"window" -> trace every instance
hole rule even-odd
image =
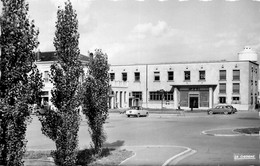
[[[240,80],[240,70],[233,70],[233,80]]]
[[[226,93],[226,83],[220,83],[219,86],[219,93]]]
[[[219,103],[226,103],[226,97],[219,97]]]
[[[115,73],[110,73],[110,80],[113,81],[114,81],[115,77]]]
[[[134,97],[139,99],[142,100],[142,92],[132,92],[132,96],[134,96]]]
[[[150,100],[162,100],[162,97],[160,92],[150,92]]]
[[[123,81],[127,81],[127,73],[122,73],[122,79]]]
[[[173,100],[173,92],[166,92],[164,98],[165,96],[165,100]]]
[[[44,82],[46,82],[46,84],[49,80],[49,71],[44,71]]]
[[[135,77],[135,81],[138,81],[139,83],[140,79],[140,72],[136,72],[134,73]]]
[[[235,101],[239,101],[240,99],[240,97],[232,97],[232,100]]]
[[[220,76],[219,74],[220,78],[218,79],[222,80],[226,80],[226,70],[220,70],[220,74],[219,72]]]
[[[148,93],[150,93],[150,100],[159,101],[163,100],[161,99],[163,98],[165,100],[169,100],[167,101],[172,100],[173,100],[173,92],[166,92],[165,91],[164,96],[163,95],[161,92],[156,91],[152,91]]]
[[[204,71],[199,71],[199,80],[205,80],[205,71],[203,70]]]
[[[160,81],[160,72],[154,72],[154,81]]]
[[[189,81],[190,79],[190,71],[184,71],[184,79],[185,81]]]
[[[233,83],[233,93],[239,93],[240,91],[240,87],[239,83]]]
[[[235,104],[239,104],[240,102],[240,97],[232,97],[232,103]]]
[[[173,81],[174,79],[174,72],[172,71],[168,71],[168,81]]]
[[[124,102],[126,102],[126,92],[124,92]]]

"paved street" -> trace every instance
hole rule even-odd
[[[225,129],[239,127],[251,127],[260,126],[260,122],[257,112],[240,112],[234,115],[216,115],[210,116],[203,113],[189,113],[184,116],[152,114],[148,117],[134,118],[126,118],[125,115],[113,113],[105,125],[105,129],[107,133],[107,146],[117,146],[134,151],[135,155],[120,165],[124,165],[198,165],[260,165],[259,155],[260,153],[260,140],[259,136],[211,136],[202,134],[203,131],[219,129]],[[27,135],[28,142],[27,146],[27,150],[54,149],[55,146],[53,142],[40,133],[40,124],[35,117],[32,123],[29,125]],[[83,121],[80,127],[79,139],[81,148],[88,146],[90,142],[90,138],[88,134],[86,121]],[[246,160],[235,160],[235,155],[254,155],[256,159]]]

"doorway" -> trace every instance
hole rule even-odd
[[[190,101],[189,104],[190,108],[198,108],[198,104],[199,98],[197,97],[190,97],[189,100]]]

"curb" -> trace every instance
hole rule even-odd
[[[137,155],[136,154],[137,153],[133,152],[135,154],[133,155],[130,157],[124,160],[117,165],[120,165],[124,163]]]
[[[260,131],[259,134],[245,134],[233,131],[238,128],[249,128],[247,127],[237,127],[235,128],[231,128],[215,129],[205,130],[200,133],[205,135],[212,136],[218,136],[227,137],[242,136],[260,136]],[[206,132],[212,131],[216,131],[218,130],[233,130],[231,131],[235,133],[233,134],[220,134],[208,133]]]
[[[187,149],[182,152],[177,154],[178,155],[175,155],[164,162],[162,166],[166,166],[171,163],[171,165],[175,165],[180,161],[189,156],[192,155],[197,152],[197,151],[187,147],[183,146],[163,145],[145,145],[143,146],[124,146],[120,148],[125,148],[127,149],[128,147],[132,148],[131,147],[135,148],[133,147],[139,148],[137,147],[142,148],[150,148],[152,147],[157,148],[161,147],[164,148],[162,147],[169,148],[180,148]],[[123,164],[124,163],[137,155],[136,154],[134,151],[134,155],[122,161],[119,165]]]

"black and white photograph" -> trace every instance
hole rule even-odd
[[[260,0],[0,0],[0,166],[176,166],[260,166],[260,76],[259,72],[260,54]]]

